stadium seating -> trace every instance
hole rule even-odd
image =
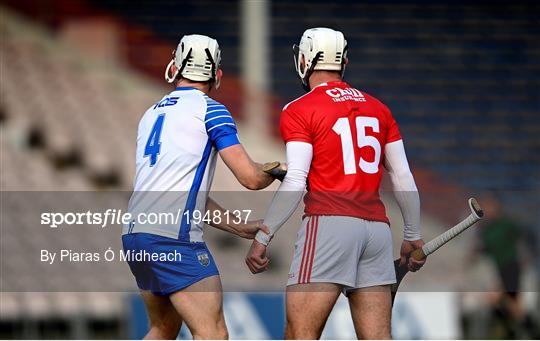
[[[342,30],[348,39],[350,64],[347,68],[346,77],[349,82],[380,99],[390,107],[398,121],[414,166],[432,169],[446,178],[470,188],[483,189],[529,189],[539,185],[540,164],[538,134],[540,130],[540,83],[540,29],[537,24],[538,11],[519,3],[496,7],[488,3],[478,4],[463,2],[422,4],[381,2],[365,3],[342,1],[327,3],[272,1],[273,22],[272,53],[274,90],[287,100],[301,94],[297,79],[291,76],[293,71],[291,46],[307,27],[328,25]]]
[[[386,1],[366,2],[335,1],[330,4],[325,2],[276,0],[271,2],[271,63],[273,92],[279,95],[282,105],[302,94],[292,63],[292,45],[307,27],[330,26],[342,30],[348,38],[350,63],[345,78],[357,87],[383,100],[392,110],[398,121],[414,166],[435,171],[447,180],[475,189],[527,189],[540,184],[537,175],[540,170],[539,149],[537,134],[540,130],[538,81],[540,72],[537,17],[538,9],[523,2],[492,6],[488,3],[472,3],[465,1],[423,3]],[[223,64],[226,73],[239,74],[239,4],[185,0],[181,5],[164,0],[133,2],[123,1],[98,4],[99,9],[114,13],[155,33],[161,39],[175,43],[179,34],[198,32],[216,37],[224,47]],[[143,71],[161,69],[163,64],[151,58],[140,58],[139,50],[152,46],[150,35],[140,33],[145,36],[129,40],[135,47],[129,54],[129,60]],[[163,13],[191,13],[180,20],[170,20]],[[237,100],[233,94],[227,97],[237,114]],[[221,16],[210,16],[208,8]],[[274,118],[271,125],[278,129]],[[57,21],[62,19],[50,13]]]
[[[44,337],[89,337],[88,330],[84,325],[81,334],[72,328],[83,313],[86,321],[94,319],[118,320],[121,314],[123,296],[104,292],[87,293],[106,276],[113,280],[118,279],[122,287],[131,286],[128,268],[121,267],[125,272],[123,276],[118,276],[118,271],[112,268],[98,276],[82,277],[83,269],[76,271],[53,270],[46,272],[36,262],[40,255],[20,250],[36,250],[48,244],[53,248],[88,248],[108,242],[112,237],[98,233],[84,239],[77,235],[61,234],[66,237],[61,240],[36,224],[37,210],[47,211],[50,203],[58,199],[57,191],[90,191],[109,188],[128,188],[134,168],[125,166],[133,163],[133,153],[124,153],[134,145],[138,115],[162,93],[158,89],[116,66],[105,67],[95,63],[60,43],[46,31],[24,20],[2,7],[0,30],[3,38],[1,54],[2,66],[2,80],[0,90],[2,98],[2,119],[0,123],[1,165],[0,184],[3,192],[2,211],[2,272],[3,290],[11,291],[15,288],[22,293],[1,292],[2,326],[15,328],[2,336],[31,338]],[[46,322],[47,326],[56,323],[50,319],[66,319],[74,321],[65,333],[49,335],[42,327],[40,334],[31,334],[39,329],[35,323]],[[73,284],[74,293],[58,294],[56,288]],[[30,288],[39,282],[43,292],[34,294],[36,287]],[[79,196],[73,195],[72,202],[75,206]],[[115,231],[114,241],[119,244],[118,235]],[[108,339],[114,334],[103,336]]]
[[[134,145],[137,123],[140,115],[152,103],[162,95],[162,90],[123,70],[121,66],[99,63],[87,58],[66,46],[48,37],[45,33],[34,30],[8,16],[1,29],[5,32],[5,47],[2,51],[7,67],[3,75],[2,91],[5,102],[5,110],[9,115],[8,125],[18,125],[27,134],[33,131],[41,136],[44,152],[50,160],[62,163],[68,157],[79,158],[78,162],[87,180],[99,186],[103,184],[115,188],[129,188],[134,168],[125,166],[133,164],[133,153],[125,153]],[[11,185],[24,187],[24,183],[15,182]]]

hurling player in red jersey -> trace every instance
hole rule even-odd
[[[402,264],[406,262],[411,271],[417,271],[424,263],[407,258],[411,251],[423,245],[419,224],[420,218],[420,202],[414,179],[410,171],[398,127],[389,109],[375,98],[350,86],[341,79],[347,60],[347,43],[341,32],[326,28],[315,28],[305,31],[298,46],[294,46],[296,71],[308,93],[285,106],[281,115],[280,129],[286,146],[288,172],[270,206],[264,221],[270,233],[259,232],[246,258],[246,263],[253,273],[264,271],[269,266],[265,251],[271,238],[296,209],[307,186],[307,193],[304,197],[305,214],[297,239],[287,285],[286,302],[287,315],[286,338],[303,339],[316,339],[320,337],[327,319],[340,293],[344,293],[349,300],[356,333],[359,338],[386,339],[391,337],[391,285],[396,281],[393,263],[392,237],[386,212],[378,193],[384,167],[389,172],[393,190],[404,220],[404,239],[401,250]]]

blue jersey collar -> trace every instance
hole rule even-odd
[[[174,90],[177,91],[195,90],[200,90],[194,87],[178,87]]]

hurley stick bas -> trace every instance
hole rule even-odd
[[[431,254],[466,230],[477,222],[482,219],[484,213],[476,199],[470,198],[468,202],[471,212],[469,216],[456,225],[424,245],[422,248],[414,250],[409,256],[415,259],[420,260],[424,259]],[[392,304],[394,303],[395,297],[400,283],[408,272],[408,268],[406,264],[404,266],[400,266],[400,259],[394,260],[394,264],[396,275],[396,283],[392,287]]]

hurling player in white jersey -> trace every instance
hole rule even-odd
[[[188,326],[194,338],[223,339],[228,337],[222,309],[222,289],[218,269],[202,238],[203,221],[195,218],[208,211],[224,215],[224,210],[208,196],[212,181],[218,153],[242,185],[250,189],[263,189],[273,182],[273,178],[262,171],[262,166],[252,161],[239,141],[235,122],[226,107],[208,96],[213,87],[218,88],[222,74],[220,67],[220,50],[216,40],[200,35],[186,35],[181,40],[165,72],[165,79],[176,86],[175,90],[150,107],[141,118],[138,129],[134,191],[129,203],[129,210],[133,217],[151,213],[165,213],[181,219],[148,223],[149,219],[142,220],[134,219],[124,227],[122,239],[125,252],[169,255],[166,261],[143,260],[145,261],[127,260],[143,297],[150,322],[150,329],[146,337],[150,339],[175,339],[183,321]],[[210,222],[212,226],[252,240],[262,224],[258,221],[250,221],[236,225],[232,219],[222,219],[220,223]]]

